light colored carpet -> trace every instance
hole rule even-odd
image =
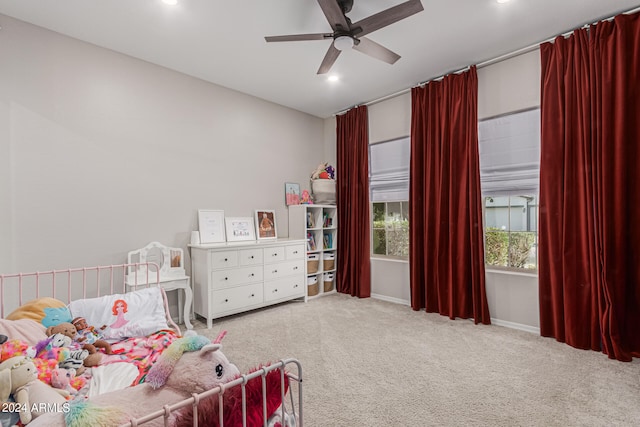
[[[288,357],[298,358],[303,368],[304,414],[305,426],[482,426],[640,426],[640,360],[626,363],[608,359],[603,353],[580,350],[530,333],[497,326],[475,325],[469,320],[451,320],[440,315],[412,311],[409,307],[373,299],[359,299],[340,294],[331,294],[302,303],[292,302],[214,321],[214,327],[209,331],[201,320],[194,322],[198,333],[213,338],[222,330],[227,330],[223,351],[244,372],[261,363]]]

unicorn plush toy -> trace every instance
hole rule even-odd
[[[125,423],[131,419],[143,416],[162,408],[190,397],[192,393],[200,393],[232,380],[240,374],[238,368],[228,360],[221,350],[220,337],[212,342],[207,337],[195,335],[177,339],[165,350],[149,371],[143,384],[103,394],[84,401],[73,401],[67,414],[57,413],[47,413],[35,420],[30,426],[66,425],[67,427],[96,426],[111,426]],[[144,426],[164,426],[164,421],[162,417],[148,423]]]

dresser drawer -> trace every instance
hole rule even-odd
[[[263,249],[251,249],[249,250],[240,250],[238,253],[239,261],[239,265],[255,265],[263,263]]]
[[[211,252],[211,262],[212,268],[216,269],[223,268],[234,267],[238,265],[238,251],[223,251],[219,252]]]
[[[263,303],[263,284],[260,283],[221,290],[212,291],[210,295],[211,305],[216,315],[227,312],[253,306],[259,305]]]
[[[304,297],[306,290],[304,283],[305,279],[304,276],[298,276],[296,277],[289,277],[272,281],[265,282],[264,287],[264,298],[265,302],[296,296]]]
[[[264,248],[264,263],[268,263],[277,262],[285,260],[285,248],[282,246],[273,246],[275,247]]]
[[[305,255],[305,245],[301,244],[302,245],[294,245],[286,246],[285,249],[286,259],[288,260],[299,259],[303,259]]]
[[[276,279],[282,277],[299,274],[303,274],[304,270],[304,266],[305,260],[303,259],[301,260],[293,261],[289,261],[276,264],[269,264],[264,266],[264,280]]]
[[[233,269],[215,270],[211,272],[211,285],[212,289],[221,289],[263,280],[263,265],[257,265],[259,266],[245,267]]]

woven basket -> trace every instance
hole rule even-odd
[[[334,284],[333,280],[329,281],[324,281],[324,293],[333,291]]]
[[[316,283],[309,285],[308,286],[307,296],[313,296],[318,295],[319,291],[319,283],[316,282]]]
[[[323,260],[323,270],[326,271],[334,269],[334,266],[335,262],[332,258],[331,260]]]
[[[307,273],[309,274],[316,273],[318,270],[319,264],[319,260],[308,260],[307,263]]]

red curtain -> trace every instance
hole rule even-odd
[[[541,97],[541,165],[539,233],[539,278],[541,335],[553,337],[574,347],[602,351],[612,358],[627,361],[640,355],[640,262],[637,246],[640,237],[640,132],[640,14],[617,16],[613,22],[603,22],[575,32],[568,39],[558,38],[554,42],[541,45],[542,84]]]
[[[363,298],[370,296],[371,283],[370,260],[370,218],[368,172],[368,111],[366,106],[361,106],[352,109],[337,117],[337,186],[336,193],[338,209],[338,245],[336,291]]]
[[[477,128],[477,70],[473,66],[469,71],[458,75],[448,75],[441,81],[431,82],[424,87],[412,89],[410,188],[410,270],[411,304],[414,310],[425,308],[427,312],[436,312],[450,317],[473,318],[476,323],[490,324],[490,318],[485,289],[484,253]]]

